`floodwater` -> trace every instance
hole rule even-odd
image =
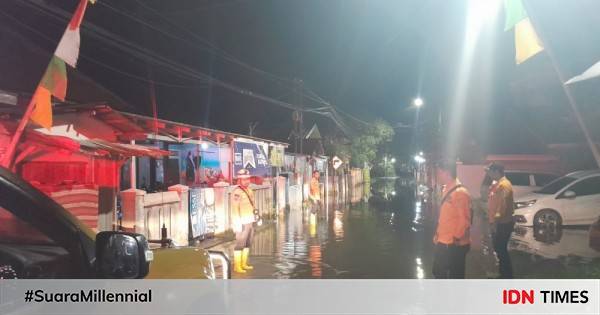
[[[352,200],[356,202],[330,202],[320,215],[312,216],[309,210],[293,209],[279,218],[277,222],[264,226],[256,233],[251,253],[251,262],[256,268],[244,275],[234,274],[234,278],[284,279],[297,278],[361,278],[382,279],[405,278],[431,278],[433,226],[429,207],[415,198],[414,186],[410,180],[384,181],[374,181],[371,193],[363,187],[357,187],[346,200]],[[591,248],[588,229],[556,229],[552,231],[517,228],[509,244],[516,278],[598,278],[600,274],[600,250]],[[492,278],[497,276],[496,259],[489,245],[489,238],[484,218],[476,215],[472,232],[472,247],[467,260],[467,278]],[[232,244],[221,249],[232,252]]]

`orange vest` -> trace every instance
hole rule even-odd
[[[471,223],[471,198],[466,188],[461,187],[450,193],[450,194],[440,206],[440,211],[436,233],[433,241],[437,244],[439,243],[448,245],[452,244],[461,245],[465,245],[470,244],[470,236],[469,232]],[[457,180],[453,185],[444,189],[441,196],[446,196],[447,192],[453,189],[457,185],[461,183]]]
[[[506,177],[502,177],[498,182],[491,186],[490,189],[488,199],[488,218],[490,223],[507,223],[511,222],[514,211],[514,202],[512,185]]]
[[[315,178],[311,178],[310,185],[310,197],[314,200],[320,200],[320,185],[319,181]]]

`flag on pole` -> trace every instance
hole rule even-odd
[[[600,76],[600,61],[599,61],[592,66],[586,70],[581,74],[574,77],[568,80],[565,84],[571,84],[577,82],[591,79]]]
[[[542,44],[529,18],[521,0],[505,0],[506,20],[505,27],[505,31],[507,31],[514,28],[515,32],[516,63],[520,64],[529,58],[535,55],[544,49]]]
[[[84,16],[88,1],[94,3],[90,0],[81,0],[58,45],[39,85],[34,94],[32,100],[34,108],[31,114],[30,119],[35,123],[43,127],[48,128],[52,128],[52,116],[51,95],[63,101],[66,97],[67,83],[67,75],[65,63],[75,68],[78,60],[80,43],[80,36],[79,29]]]

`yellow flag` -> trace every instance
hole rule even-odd
[[[509,30],[514,28],[515,32],[516,63],[519,64],[543,50],[543,46],[534,28],[522,2],[522,0],[505,0],[506,17],[505,30]]]
[[[50,129],[52,126],[52,116],[51,93],[49,90],[44,87],[40,85],[36,90],[32,100],[34,108],[30,117],[31,121],[45,128]]]
[[[521,21],[515,25],[515,37],[516,59],[516,63],[519,64],[543,50],[543,47],[533,27],[529,18],[528,18]]]

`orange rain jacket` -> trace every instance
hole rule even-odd
[[[488,218],[490,223],[507,223],[512,222],[512,218],[514,211],[514,202],[512,185],[506,177],[502,177],[497,183],[493,184],[490,188],[488,199]]]
[[[316,178],[312,177],[310,183],[310,198],[314,200],[315,201],[320,201],[320,185],[319,181]]]
[[[440,210],[437,229],[433,240],[435,244],[439,243],[449,245],[466,245],[470,244],[471,209],[471,198],[466,188],[460,187],[451,193],[440,207]],[[457,180],[453,184],[443,189],[442,194],[443,197],[456,186],[461,183]]]

